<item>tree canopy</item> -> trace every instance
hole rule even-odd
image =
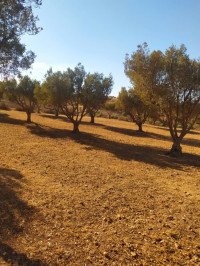
[[[35,80],[31,80],[28,76],[25,76],[21,78],[19,82],[16,81],[16,79],[6,80],[4,82],[4,93],[7,98],[12,101],[16,103],[26,112],[27,116],[27,122],[31,122],[31,115],[33,112],[36,105],[36,99],[34,95],[34,90],[39,86],[39,82]]]
[[[134,86],[135,91],[139,92],[140,97],[151,104],[159,106],[160,109],[165,116],[168,124],[173,143],[170,154],[179,155],[183,152],[180,145],[184,136],[192,129],[200,114],[200,62],[196,60],[191,60],[184,45],[181,45],[179,49],[173,45],[168,48],[164,54],[160,51],[149,52],[147,44],[145,42],[143,45],[139,45],[137,51],[133,53],[129,58],[128,54],[125,61],[125,72]]]
[[[131,117],[132,121],[136,123],[138,127],[138,131],[142,132],[142,126],[145,122],[149,114],[150,109],[148,105],[143,102],[141,98],[135,91],[136,90],[131,89],[127,91],[125,87],[123,87],[120,92],[118,97],[117,104],[116,104],[119,110],[120,109],[126,113]]]
[[[94,123],[94,119],[95,115],[100,108],[101,107],[102,107],[108,98],[108,96],[111,92],[112,91],[113,79],[111,75],[108,77],[104,77],[104,75],[99,73],[90,74],[89,72],[86,77],[84,84],[84,92],[87,98],[87,110],[90,115],[91,119],[91,123]]]
[[[47,71],[47,72],[45,76],[45,80],[42,85],[39,91],[35,91],[38,101],[44,104],[46,104],[52,106],[55,112],[55,115],[58,116],[61,105],[66,98],[67,88],[69,88],[70,84],[71,84],[69,78],[67,74],[63,72],[63,74],[61,71],[53,72],[51,68]]]
[[[26,51],[26,48],[24,44],[22,44],[20,39],[22,35],[26,34],[35,35],[42,29],[36,25],[38,17],[33,15],[33,6],[38,7],[42,4],[42,0],[2,0],[0,3],[0,75],[5,76],[13,74],[15,75],[20,74],[20,70],[28,69],[34,61],[35,55],[32,51]]]

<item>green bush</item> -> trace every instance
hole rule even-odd
[[[114,115],[111,115],[110,118],[113,119],[118,119],[118,116]]]
[[[103,116],[102,112],[98,111],[96,115],[96,117],[102,117]]]

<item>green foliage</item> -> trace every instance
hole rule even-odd
[[[164,68],[164,60],[163,55],[161,51],[153,51],[151,54],[148,48],[147,43],[142,44],[144,45],[138,45],[138,49],[129,58],[126,54],[125,64],[124,62],[125,68],[125,73],[129,78],[132,84],[133,84],[134,90],[144,103],[148,105],[154,105],[158,100],[157,92],[161,92],[160,91],[163,85],[162,80]]]
[[[166,119],[169,126],[170,133],[174,143],[172,152],[177,151],[181,153],[180,144],[183,138],[193,126],[197,120],[200,114],[200,62],[196,60],[191,60],[186,52],[187,52],[186,47],[182,44],[179,49],[173,45],[166,50],[165,54],[159,51],[153,51],[151,54],[148,49],[147,44],[138,45],[138,50],[131,55],[126,57],[125,64],[125,72],[134,86],[134,89],[144,102],[151,104],[155,108],[156,105],[158,109],[158,114]],[[177,129],[180,125],[181,127],[180,134]]]
[[[110,115],[112,116],[109,118],[114,119],[118,119],[118,116],[114,115]]]
[[[116,108],[115,103],[115,102],[108,101],[104,104],[104,108],[108,114],[110,120],[112,114],[115,110],[115,106]]]
[[[53,107],[57,116],[60,107],[65,99],[70,97],[70,93],[68,91],[69,88],[71,88],[71,83],[69,78],[67,74],[59,71],[53,73],[52,68],[47,71],[45,82],[41,85],[43,86],[36,88],[35,93],[35,95],[39,103],[45,105],[49,105]]]
[[[24,76],[24,77],[20,79],[19,84],[15,79],[9,80],[5,80],[4,83],[4,96],[10,100],[18,104],[27,114],[27,122],[31,122],[31,113],[33,112],[37,102],[35,97],[34,95],[34,91],[37,86],[39,86],[39,83],[35,80],[31,80],[28,76]]]
[[[38,33],[42,29],[36,26],[38,18],[37,16],[34,16],[32,9],[33,3],[35,7],[39,7],[43,1],[39,0],[2,0],[0,3],[0,74],[3,76],[13,74],[20,74],[20,70],[24,69],[28,69],[34,61],[35,56],[32,51],[26,51],[25,45],[20,42],[21,35],[27,33],[33,35]]]
[[[130,89],[128,92],[125,87],[122,87],[121,91],[119,94],[118,99],[116,104],[118,109],[124,112],[130,116],[133,122],[135,122],[138,126],[140,131],[142,131],[142,125],[146,120],[149,114],[149,106],[143,102],[141,98],[135,91],[136,90]]]
[[[90,114],[91,118],[95,116],[96,112],[101,108],[108,98],[108,96],[111,92],[113,84],[113,80],[111,75],[107,77],[104,78],[103,74],[96,73],[92,74],[88,73],[86,77],[84,84],[84,93],[87,100],[87,110]]]
[[[60,103],[60,107],[62,111],[62,113],[66,115],[74,125],[74,133],[78,133],[79,132],[78,128],[81,121],[83,117],[87,112],[86,113],[87,102],[87,98],[84,89],[84,82],[86,74],[84,67],[79,63],[73,70],[69,68],[68,68],[66,72],[63,72],[63,77],[66,81],[66,85],[64,88],[62,95],[62,102]]]
[[[95,74],[86,74],[86,72],[83,65],[79,63],[74,69],[69,68],[63,72],[58,71],[58,72],[53,73],[52,69],[49,70],[46,75],[46,79],[39,90],[35,92],[40,102],[51,104],[55,108],[60,109],[62,113],[66,115],[73,124],[74,126],[74,132],[77,133],[79,125],[86,113],[90,111],[96,113],[101,105],[103,104],[107,97],[110,92],[113,81],[111,76],[104,78],[103,74],[93,73]]]
[[[102,117],[103,115],[101,111],[97,111],[96,116],[98,117]]]
[[[115,111],[115,103],[113,102],[106,102],[104,105],[104,109],[108,111]]]

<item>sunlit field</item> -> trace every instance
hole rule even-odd
[[[160,126],[144,125],[144,133],[137,132],[137,128],[133,123],[110,119],[96,118],[96,124],[90,125],[89,117],[85,117],[80,127],[81,134],[76,135],[71,133],[73,125],[63,116],[56,118],[52,115],[44,114],[32,114],[33,123],[27,124],[25,112],[0,110],[0,142],[1,147],[0,176],[0,265],[182,265],[200,265],[200,131],[194,130],[186,136],[183,142],[183,156],[179,158],[170,157],[166,155],[172,144],[168,129]]]

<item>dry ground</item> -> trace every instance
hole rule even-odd
[[[56,119],[52,115],[33,114],[34,123],[30,125],[23,121],[27,118],[23,112],[11,111],[0,111],[0,148],[1,152],[0,167],[0,265],[181,265],[200,265],[200,132],[194,131],[185,138],[183,148],[184,156],[179,159],[168,157],[165,153],[171,148],[171,142],[168,131],[164,128],[148,125],[144,126],[145,133],[138,133],[133,123],[98,118],[95,125],[90,125],[86,117],[80,128],[82,134],[75,136],[71,133],[72,125],[63,117]]]

